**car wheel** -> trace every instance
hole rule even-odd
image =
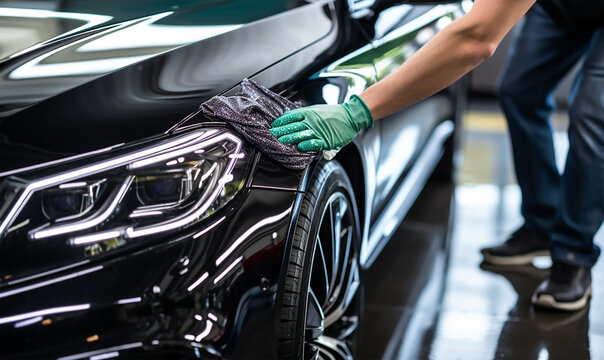
[[[356,351],[362,307],[363,295],[360,279],[359,256],[359,234],[358,217],[351,184],[342,166],[336,161],[320,163],[315,171],[302,203],[285,277],[279,330],[280,334],[279,356],[285,358],[308,359],[353,359]]]

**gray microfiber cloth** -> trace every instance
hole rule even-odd
[[[233,96],[215,96],[200,105],[204,115],[213,120],[224,121],[231,125],[235,130],[243,136],[253,145],[270,158],[287,169],[298,170],[304,170],[316,156],[317,152],[300,152],[295,145],[285,145],[279,142],[269,131],[271,122],[288,111],[301,106],[271,91],[251,80],[245,79],[241,84],[241,92]]]

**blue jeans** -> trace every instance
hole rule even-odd
[[[601,251],[592,239],[604,220],[604,26],[590,34],[573,34],[562,29],[549,17],[539,5],[535,5],[527,14],[522,28],[511,49],[498,85],[499,100],[508,122],[517,179],[522,192],[522,213],[527,227],[550,236],[550,247],[552,259],[581,266],[593,266]],[[555,161],[552,127],[549,118],[554,108],[553,93],[560,81],[583,56],[585,57],[569,96],[569,150],[563,175],[558,172]]]

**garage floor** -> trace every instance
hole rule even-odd
[[[457,187],[432,182],[422,193],[418,202],[366,276],[364,324],[361,333],[360,357],[367,359],[572,359],[604,359],[604,264],[601,260],[593,270],[593,298],[589,307],[576,313],[556,313],[533,308],[530,303],[530,297],[535,287],[546,277],[550,261],[546,258],[536,260],[532,266],[505,268],[481,264],[480,248],[500,242],[523,222],[519,213],[520,193],[513,175],[505,122],[493,104],[473,104],[465,120],[463,159],[457,177]],[[557,115],[554,120],[560,166],[564,163],[564,153],[568,146],[563,130],[566,126],[565,115]],[[600,229],[596,241],[604,246],[604,230]]]

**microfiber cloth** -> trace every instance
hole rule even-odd
[[[254,81],[246,79],[241,83],[241,92],[232,96],[215,96],[201,104],[202,113],[207,117],[213,120],[224,121],[231,125],[236,131],[244,137],[253,145],[270,158],[285,168],[293,170],[304,170],[318,153],[314,152],[300,152],[295,145],[285,145],[279,142],[269,131],[271,122],[288,111],[301,106],[267,89]]]

